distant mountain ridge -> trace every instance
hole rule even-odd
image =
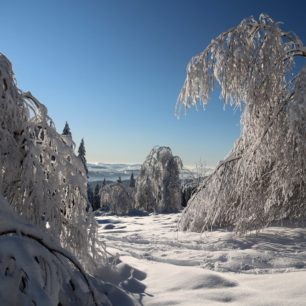
[[[130,179],[131,174],[133,173],[136,178],[139,174],[141,166],[141,164],[126,164],[120,163],[116,164],[102,163],[87,163],[89,174],[89,181],[103,181],[105,177],[106,181],[116,181],[120,176],[122,180],[125,180]]]
[[[130,179],[131,174],[133,173],[135,178],[140,174],[141,164],[135,163],[135,164],[113,163],[115,164],[107,163],[87,163],[89,174],[89,182],[96,181],[103,181],[104,179],[107,181],[116,181],[120,176],[122,180],[126,180]],[[197,172],[198,173],[197,169],[182,169],[181,172],[181,178],[190,178],[198,176]],[[206,174],[210,173],[212,169],[208,167],[204,170]]]

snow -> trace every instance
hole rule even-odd
[[[96,218],[100,225],[99,236],[106,242],[109,253],[120,255],[121,267],[130,267],[130,277],[121,283],[122,288],[126,287],[143,305],[223,305],[227,302],[231,305],[246,305],[305,306],[306,296],[306,228],[289,225],[281,227],[276,226],[267,228],[257,234],[253,232],[246,236],[239,237],[232,232],[219,230],[201,234],[193,232],[177,232],[177,223],[181,214],[173,214],[155,215],[136,217],[101,216]]]

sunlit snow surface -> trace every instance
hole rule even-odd
[[[203,234],[177,232],[177,222],[179,214],[155,215],[140,217],[123,217],[111,216],[97,217],[100,226],[100,237],[107,242],[108,250],[114,254],[118,253],[122,261],[146,274],[137,280],[137,272],[134,281],[139,285],[139,281],[147,287],[143,290],[135,290],[135,296],[139,298],[144,305],[221,305],[225,303],[233,305],[301,305],[306,306],[306,228],[284,227],[270,227],[257,234],[250,234],[245,237],[237,237],[234,233],[226,231],[216,231]],[[133,291],[133,284],[129,283],[130,291]]]

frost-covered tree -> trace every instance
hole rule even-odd
[[[84,140],[82,137],[78,150],[78,156],[82,162],[86,173],[87,176],[88,174],[87,162],[86,157],[86,151],[84,141]]]
[[[182,167],[181,159],[177,156],[173,156],[170,147],[154,147],[141,167],[140,174],[136,181],[135,208],[138,209],[143,209],[149,212],[153,211],[158,213],[171,212],[177,212],[181,207],[181,196],[179,172]]]
[[[100,190],[100,205],[102,209],[107,210],[115,214],[119,215],[123,215],[128,213],[128,212],[132,207],[133,198],[125,186],[121,183],[117,183],[105,185]]]
[[[0,195],[0,268],[3,272],[0,277],[0,305],[54,305],[83,306],[112,305],[104,293],[111,294],[116,288],[108,285],[100,281],[93,282],[90,276],[85,272],[83,268],[74,256],[61,247],[48,233],[42,231],[32,224],[26,223],[22,217],[17,215],[8,204],[4,198]]]
[[[213,173],[205,179],[202,185],[191,199],[181,219],[180,226],[184,230],[203,231],[212,227],[233,226],[239,232],[261,228],[275,221],[287,219],[301,220],[305,218],[306,210],[306,66],[296,76],[293,69],[296,56],[306,56],[306,49],[296,35],[282,30],[280,24],[262,13],[257,21],[252,17],[245,19],[237,26],[221,34],[211,42],[205,50],[191,60],[187,68],[187,76],[179,97],[179,105],[189,108],[200,103],[205,107],[216,84],[221,90],[221,95],[225,104],[242,108],[241,124],[242,128],[241,135],[224,161],[220,162]]]
[[[76,157],[66,138],[56,132],[52,121],[48,116],[46,107],[28,92],[21,92],[16,85],[11,64],[4,55],[0,53],[0,170],[0,233],[1,239],[0,270],[6,272],[1,275],[0,290],[0,304],[31,305],[84,305],[87,300],[89,305],[97,305],[93,291],[85,286],[92,287],[84,270],[93,272],[97,262],[105,263],[104,256],[97,245],[96,234],[97,225],[92,215],[85,212],[87,203],[86,188],[87,181],[81,161]],[[77,275],[77,270],[82,274],[85,287],[79,288],[84,285]],[[77,295],[83,291],[84,296],[81,300]],[[80,289],[78,294],[71,292]],[[75,256],[80,260],[82,265],[76,260]],[[7,207],[6,199],[11,207]],[[70,291],[71,299],[67,297]],[[6,297],[16,302],[10,302]]]
[[[135,188],[136,181],[135,180],[133,172],[132,173],[130,177],[129,187],[131,188]]]
[[[0,129],[0,192],[9,202],[16,212],[32,223],[37,225],[41,230],[49,232],[61,245],[72,252],[89,265],[90,258],[88,254],[90,248],[95,245],[95,220],[89,215],[84,218],[87,202],[87,179],[81,162],[75,155],[70,143],[67,143],[67,138],[57,133],[52,122],[47,113],[47,108],[28,92],[22,92],[17,88],[12,70],[11,64],[5,56],[0,54],[0,96],[0,104],[1,108],[0,117],[1,124]]]
[[[66,121],[62,134],[63,135],[71,136],[72,137],[71,131],[68,123],[66,122],[68,121]]]

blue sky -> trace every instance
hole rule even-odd
[[[211,39],[220,33],[237,24],[245,17],[252,15],[257,17],[262,11],[270,14],[273,18],[284,22],[283,28],[294,31],[306,42],[306,20],[305,15],[306,3],[302,1],[245,1],[153,0],[149,1],[141,0],[52,0],[1,1],[0,51],[8,56],[12,62],[19,87],[23,90],[28,90],[47,106],[58,130],[62,131],[65,121],[69,122],[76,145],[84,136],[88,161],[113,162],[142,162],[154,145],[170,145],[174,154],[179,155],[187,166],[203,160],[209,165],[214,165],[229,151],[240,133],[240,112],[228,108],[224,110],[216,92],[205,112],[192,110],[178,120],[174,115],[176,100],[185,77],[185,69],[190,58],[204,49]]]

